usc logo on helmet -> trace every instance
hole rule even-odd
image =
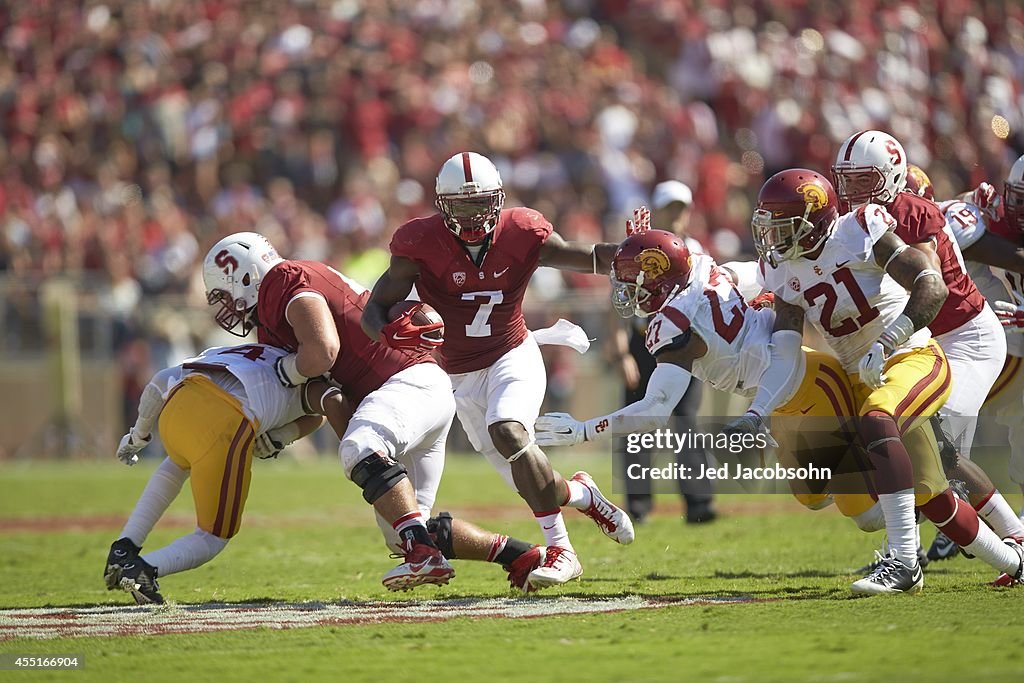
[[[806,204],[810,206],[810,211],[817,211],[827,206],[828,202],[828,196],[824,188],[814,182],[808,181],[796,187],[796,191],[802,195]]]
[[[669,257],[662,249],[654,247],[642,250],[634,259],[639,265],[646,278],[652,280],[660,277],[669,271],[671,264]]]

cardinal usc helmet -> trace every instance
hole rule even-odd
[[[869,130],[858,132],[851,136],[840,146],[832,172],[835,188],[839,198],[851,210],[868,203],[875,203],[888,206],[907,185],[907,157],[901,144],[892,136],[881,131]]]
[[[442,166],[436,179],[436,206],[442,215],[446,226],[463,242],[471,244],[481,242],[491,233],[497,224],[505,197],[500,176],[497,169],[488,158],[473,152],[462,152],[451,157]]]
[[[672,233],[661,230],[649,230],[628,237],[621,243],[614,255],[610,275],[612,283],[612,304],[622,317],[638,316],[645,317],[655,314],[682,289],[689,283],[692,269],[692,258],[682,239]]]
[[[817,172],[806,169],[790,169],[775,174],[764,183],[758,195],[758,206],[752,217],[752,229],[754,244],[759,256],[775,268],[781,262],[797,258],[812,251],[830,234],[839,215],[838,202],[834,188],[826,178]]]
[[[211,248],[204,259],[203,274],[208,304],[219,307],[215,315],[216,322],[225,330],[239,337],[246,337],[254,325],[253,312],[257,304],[258,291],[261,280],[274,265],[283,260],[276,250],[264,236],[251,232],[238,232],[223,238]]]
[[[1024,233],[1024,156],[1020,156],[1011,168],[1004,185],[1003,198],[1005,218],[1009,226]]]
[[[907,175],[906,190],[925,198],[934,201],[934,189],[929,177],[921,168],[913,164],[908,164],[907,169]]]

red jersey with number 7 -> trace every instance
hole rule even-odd
[[[984,308],[985,300],[968,273],[954,234],[950,230],[940,207],[932,201],[909,192],[900,192],[887,209],[897,223],[895,234],[909,245],[931,242],[941,263],[941,273],[948,290],[947,298],[932,322],[928,326],[935,337],[956,329],[974,318]]]
[[[281,347],[292,352],[297,350],[298,342],[293,329],[286,317],[287,306],[295,298],[301,296],[322,296],[330,308],[341,342],[340,351],[329,375],[342,386],[345,396],[356,405],[395,374],[415,364],[434,361],[427,353],[394,349],[372,340],[364,334],[360,324],[362,313],[369,296],[368,290],[327,265],[312,261],[285,260],[273,267],[260,282],[257,311],[259,343]]]
[[[440,364],[451,375],[486,369],[507,352],[523,343],[528,333],[522,310],[522,302],[531,277],[539,264],[540,250],[552,232],[552,226],[539,212],[528,208],[502,209],[498,223],[476,256],[446,227],[440,214],[410,220],[398,228],[391,241],[391,254],[415,261],[421,270],[415,284],[419,298],[434,308],[445,322],[445,341],[439,351]]]

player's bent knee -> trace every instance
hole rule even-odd
[[[488,425],[488,431],[494,445],[503,455],[521,450],[530,444],[530,438],[529,433],[521,423],[514,421],[504,421]]]
[[[351,471],[351,480],[362,489],[364,499],[371,505],[402,481],[408,479],[406,467],[387,456],[377,453],[373,453],[357,462]]]
[[[427,522],[427,529],[438,548],[447,559],[457,559],[454,548],[453,537],[453,519],[450,513],[446,512],[441,512],[435,517],[430,518]]]
[[[833,504],[833,498],[830,494],[824,493],[794,493],[793,495],[800,504],[809,509],[815,511],[824,509]]]

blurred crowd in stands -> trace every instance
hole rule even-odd
[[[251,229],[267,234],[285,256],[327,261],[369,285],[386,265],[388,236],[404,219],[432,211],[434,174],[449,154],[470,148],[494,158],[505,180],[509,204],[538,208],[569,239],[618,239],[624,219],[660,179],[679,178],[695,191],[691,233],[722,259],[749,251],[749,212],[766,175],[797,164],[827,171],[839,142],[856,129],[878,127],[899,137],[913,162],[927,169],[941,198],[989,179],[998,185],[1024,145],[1024,2],[1009,0],[937,2],[778,0],[737,3],[726,0],[35,0],[0,3],[0,274],[22,283],[58,273],[80,275],[97,308],[118,322],[117,343],[128,373],[169,360],[152,356],[155,338],[171,349],[182,330],[139,304],[158,294],[202,304],[198,265],[207,247],[225,233]],[[608,286],[599,277],[544,277],[534,295],[552,298],[566,289]],[[20,309],[7,300],[5,330]]]

